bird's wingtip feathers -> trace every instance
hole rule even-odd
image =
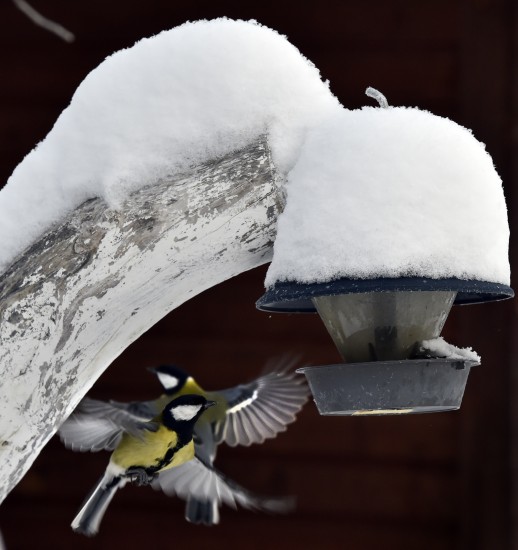
[[[293,512],[295,510],[297,501],[295,496],[287,496],[285,497],[260,497],[260,501],[256,503],[256,509],[259,511],[267,512],[275,514],[285,514]]]

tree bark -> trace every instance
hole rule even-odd
[[[131,194],[120,209],[113,210],[100,198],[91,199],[80,206],[64,221],[33,244],[0,278],[0,362],[3,374],[0,389],[0,450],[2,461],[0,472],[0,502],[24,475],[45,444],[111,362],[136,339],[166,314],[193,296],[235,275],[271,260],[277,215],[282,207],[283,195],[277,183],[266,140],[263,136],[244,150],[194,169],[189,173],[144,187]]]

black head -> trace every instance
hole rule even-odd
[[[174,365],[160,365],[162,366],[148,368],[150,371],[155,373],[165,392],[171,395],[180,391],[185,384],[189,376],[185,371]]]
[[[190,394],[181,396],[171,401],[164,409],[162,415],[163,423],[168,427],[176,430],[179,428],[185,429],[185,427],[190,426],[194,427],[194,425],[203,412],[208,408],[216,404],[216,402],[207,400],[206,398],[200,395],[192,395]]]

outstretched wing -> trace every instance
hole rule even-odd
[[[161,490],[169,496],[176,496],[190,502],[196,501],[200,503],[204,503],[216,509],[213,523],[219,523],[219,515],[216,508],[222,503],[234,508],[239,505],[245,508],[260,511],[275,513],[285,513],[291,511],[295,504],[294,497],[268,497],[257,495],[247,490],[221,473],[210,465],[195,457],[195,458],[177,467],[162,471],[152,483],[153,488]]]
[[[136,424],[140,424],[148,422],[154,418],[158,413],[153,401],[124,403],[111,400],[106,402],[85,397],[80,403],[76,411],[77,412],[103,418],[109,419],[126,431],[130,431]]]
[[[71,450],[84,452],[88,451],[95,452],[103,450],[111,451],[114,450],[120,441],[123,433],[120,427],[109,420],[90,416],[82,414],[73,414],[63,423],[58,432],[60,438],[63,444]]]
[[[137,437],[142,437],[143,431],[156,431],[157,425],[149,421],[155,416],[154,408],[152,402],[136,403],[120,403],[113,401],[105,402],[85,397],[80,403],[73,414],[63,423],[58,432],[61,440],[67,448],[77,451],[87,451],[114,450],[120,441],[124,431]]]
[[[285,359],[272,367],[267,373],[248,384],[243,384],[217,393],[223,396],[228,404],[228,409],[224,418],[214,424],[214,432],[215,440],[219,443],[224,441],[231,446],[261,443],[266,439],[275,437],[279,432],[285,431],[288,424],[292,423],[307,400],[309,395],[309,390],[303,378],[290,370],[297,361],[292,359],[288,363]]]

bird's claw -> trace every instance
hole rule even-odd
[[[142,486],[151,484],[151,483],[156,476],[155,474],[150,474],[143,468],[132,468],[127,471],[127,476],[130,480],[130,481],[138,486]]]

